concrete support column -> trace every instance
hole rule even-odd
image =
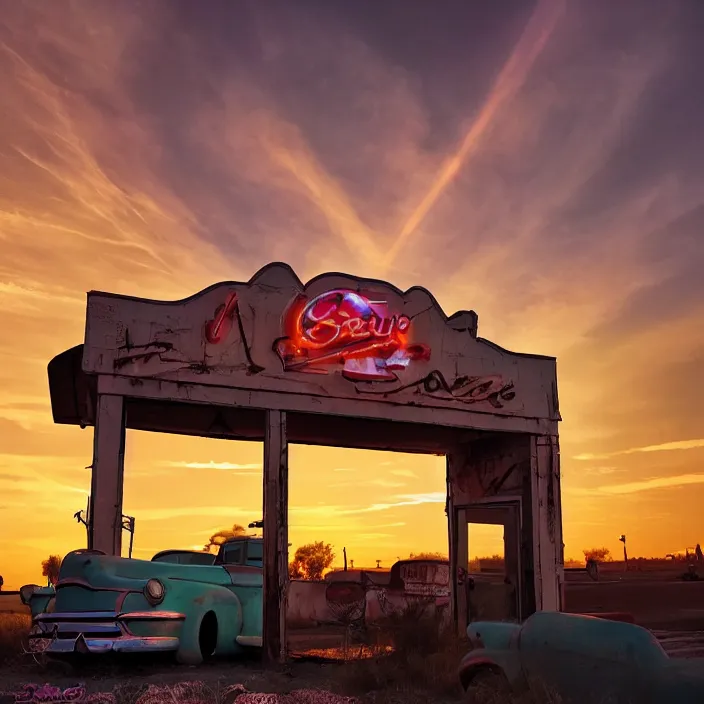
[[[267,411],[264,443],[263,490],[263,643],[266,658],[271,662],[280,662],[286,659],[286,622],[288,579],[288,452],[285,411]]]
[[[533,436],[531,444],[531,486],[533,533],[533,551],[536,609],[544,611],[561,611],[563,606],[564,563],[561,511],[559,444],[556,436]]]
[[[94,435],[94,449],[92,466],[88,548],[100,550],[109,555],[121,556],[122,538],[122,512],[125,444],[125,410],[124,397],[116,395],[99,394],[97,401]]]
[[[456,509],[456,526],[457,536],[456,540],[457,562],[457,571],[463,570],[466,576],[469,568],[469,536],[468,515],[465,509]],[[464,630],[468,621],[469,614],[468,591],[465,584],[458,587],[457,596],[457,607],[458,625],[461,634]]]
[[[466,515],[464,511],[458,511],[455,506],[454,495],[455,490],[454,479],[467,459],[463,451],[455,450],[446,454],[446,483],[447,489],[446,510],[448,525],[448,553],[450,569],[450,621],[461,635],[465,631],[466,625],[467,606],[466,601],[466,590],[458,584],[458,568],[465,565],[468,560],[468,548]],[[461,535],[465,536],[463,541]]]

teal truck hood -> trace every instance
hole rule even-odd
[[[475,643],[479,639],[483,643],[483,647],[488,650],[510,650],[515,644],[517,635],[521,629],[519,624],[504,622],[477,621],[470,624],[467,629],[467,634],[471,642]]]
[[[59,582],[78,580],[87,583],[94,588],[117,588],[134,586],[135,580],[144,581],[154,578],[165,580],[173,579],[225,586],[235,585],[248,586],[262,586],[262,573],[236,573],[232,576],[223,566],[199,565],[190,565],[162,562],[157,562],[86,553],[67,555],[62,564],[59,577]]]

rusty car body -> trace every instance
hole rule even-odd
[[[31,649],[53,655],[63,655],[116,652],[122,653],[173,652],[180,663],[198,664],[212,655],[235,655],[250,647],[260,647],[262,642],[262,542],[260,538],[238,537],[224,543],[211,562],[208,557],[193,558],[193,551],[163,551],[150,561],[110,556],[95,550],[77,550],[64,557],[55,589],[26,584],[21,590],[21,598],[32,612]]]
[[[538,697],[552,696],[567,704],[597,704],[607,701],[616,704],[638,703],[643,704],[670,701],[687,704],[704,701],[704,658],[681,659],[670,656],[653,632],[627,621],[558,612],[537,612],[520,624],[501,622],[473,622],[467,628],[471,649],[460,663],[459,676],[469,702],[491,701],[498,694],[529,692]]]

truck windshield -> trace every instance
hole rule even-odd
[[[257,540],[255,541],[249,541],[247,548],[247,565],[263,567],[263,544],[261,540]]]
[[[166,552],[155,555],[151,561],[159,562],[163,562],[179,564],[198,565],[213,565],[216,556],[210,553],[200,552]]]

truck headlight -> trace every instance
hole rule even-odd
[[[153,578],[148,580],[144,588],[144,593],[145,597],[150,604],[150,605],[155,606],[159,604],[164,600],[165,592],[165,587],[161,581],[155,578]]]

